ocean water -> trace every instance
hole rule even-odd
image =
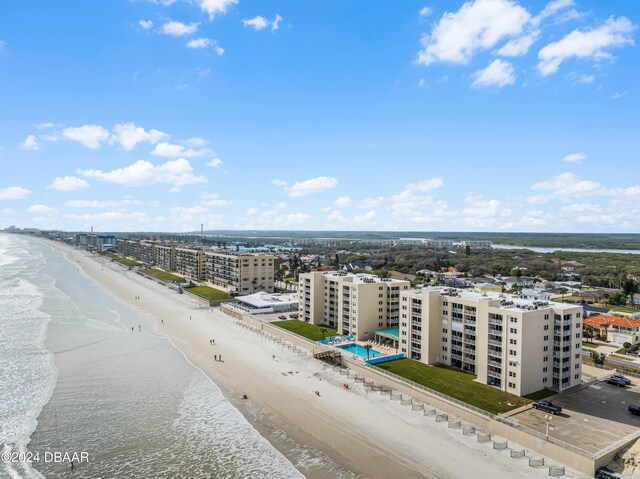
[[[290,478],[303,477],[288,460],[263,438],[223,396],[218,387],[188,361],[167,339],[146,333],[143,319],[103,291],[56,251],[36,240],[20,236],[0,234],[0,452],[39,454],[39,461],[16,463],[0,462],[0,478],[44,477],[49,478]],[[72,470],[68,462],[53,462],[53,453],[86,453],[87,462],[76,462]]]

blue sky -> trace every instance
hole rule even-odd
[[[4,5],[0,23],[0,227],[11,225],[98,231],[182,231],[206,229],[293,229],[462,231],[640,232],[639,85],[640,67],[637,44],[640,4],[635,0],[600,1],[596,0],[343,1],[159,0],[154,1],[52,2],[25,0]]]

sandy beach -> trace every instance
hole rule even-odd
[[[198,367],[220,387],[225,395],[245,416],[254,427],[277,448],[307,477],[316,478],[333,477],[331,472],[318,466],[312,457],[291,456],[284,446],[283,435],[316,454],[328,456],[338,465],[358,477],[375,478],[459,478],[472,476],[510,479],[548,477],[547,469],[529,468],[526,461],[510,459],[507,453],[497,451],[455,431],[378,394],[370,394],[362,385],[346,379],[310,356],[300,356],[237,326],[231,317],[202,305],[187,294],[180,295],[109,260],[59,243],[47,242],[61,251],[89,278],[95,281],[120,301],[137,310],[147,320],[135,334],[155,334],[167,337],[194,365]],[[568,469],[566,477],[587,477]],[[222,362],[214,360],[214,355],[222,355]],[[341,385],[349,381],[348,391]],[[249,400],[240,399],[245,393]]]

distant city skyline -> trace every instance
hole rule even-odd
[[[640,73],[637,39],[640,9],[636,0],[605,2],[594,0],[482,0],[431,2],[313,2],[230,0],[166,0],[58,3],[27,0],[6,5],[0,18],[0,166],[0,229],[10,225],[47,229],[111,231],[198,231],[202,222],[205,230],[266,230],[600,232],[640,233],[640,183],[637,83]]]

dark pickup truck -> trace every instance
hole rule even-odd
[[[640,406],[631,404],[633,405],[631,405],[628,406],[628,410],[631,414],[635,415],[640,416]]]
[[[552,402],[544,401],[534,401],[533,404],[533,408],[554,414],[554,415],[562,413],[562,408],[553,404]]]

